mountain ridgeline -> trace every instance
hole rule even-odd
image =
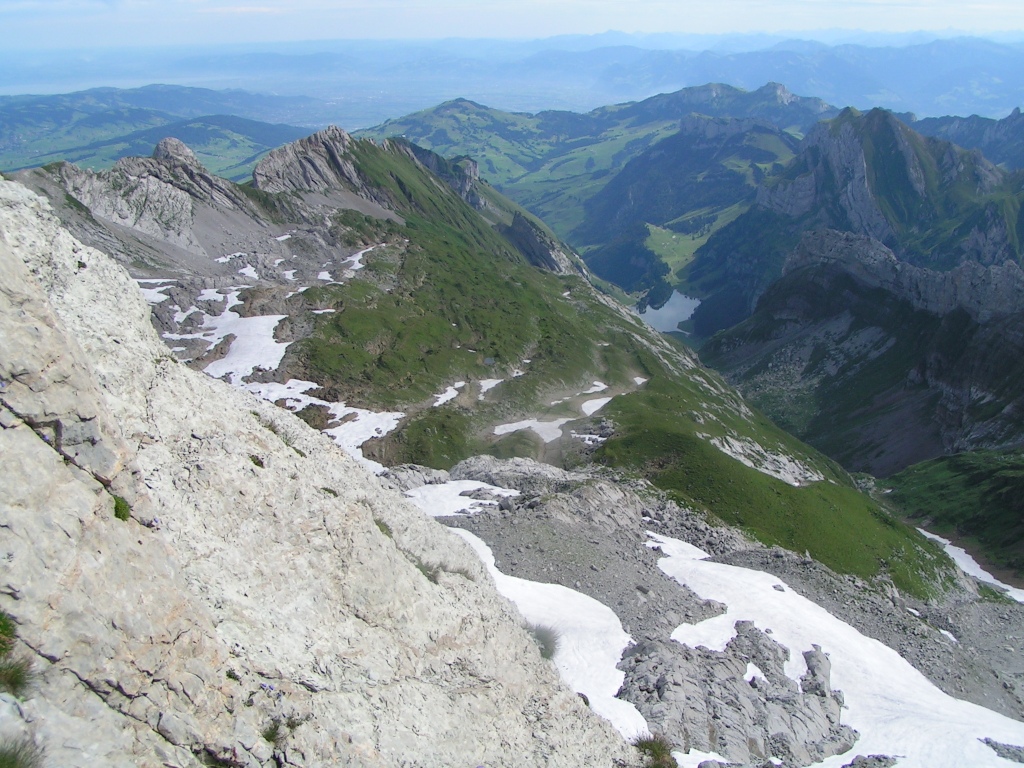
[[[387,411],[397,429],[367,432],[362,453],[386,465],[414,462],[444,469],[473,454],[534,457],[558,464],[597,462],[642,474],[691,508],[743,526],[766,542],[813,554],[835,569],[869,578],[891,578],[900,588],[923,595],[942,580],[934,553],[915,533],[893,522],[840,468],[752,411],[718,376],[699,366],[691,352],[656,332],[589,283],[574,254],[526,213],[474,177],[472,163],[447,161],[401,139],[372,143],[332,128],[272,152],[256,166],[252,186],[229,183],[206,172],[181,142],[163,142],[153,158],[122,159],[111,171],[89,172],[66,165],[24,172],[18,178],[49,196],[66,225],[83,241],[103,246],[154,288],[154,322],[179,358],[255,391],[279,392],[291,382],[315,382],[315,400],[273,395],[319,428],[334,430],[341,425],[330,404]],[[260,343],[278,356],[266,364],[236,353],[238,341],[228,334],[247,320],[268,324],[273,333]],[[597,404],[588,402],[591,391],[604,394]]]

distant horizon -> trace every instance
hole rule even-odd
[[[563,33],[533,36],[459,35],[390,37],[344,37],[274,38],[226,41],[177,40],[158,43],[132,42],[81,44],[62,45],[52,40],[43,45],[18,45],[18,40],[7,40],[0,56],[28,53],[96,54],[130,52],[167,52],[208,51],[214,48],[227,50],[276,51],[280,49],[301,49],[305,52],[320,52],[346,45],[367,46],[401,45],[446,46],[459,43],[482,43],[493,42],[511,47],[542,44],[574,43],[585,48],[604,46],[585,44],[607,40],[609,45],[631,44],[641,48],[698,51],[718,49],[740,52],[758,50],[789,42],[813,42],[828,46],[855,45],[866,47],[901,47],[925,44],[938,40],[975,39],[1010,45],[1024,43],[1024,19],[1020,28],[984,31],[948,28],[944,29],[875,30],[829,27],[772,31],[760,30],[729,32],[655,32],[609,29],[599,32]],[[0,8],[0,21],[5,17]]]
[[[808,36],[844,29],[867,35],[956,34],[985,37],[1005,35],[1007,30],[1024,31],[1024,6],[1016,0],[802,0],[716,0],[712,3],[693,0],[637,0],[628,4],[610,0],[433,0],[261,0],[242,5],[232,0],[167,0],[159,5],[144,0],[8,0],[0,5],[6,48],[27,51],[106,49],[139,46],[269,45],[336,40],[386,41],[493,40],[522,41],[574,35],[601,35],[617,29],[628,35],[727,36],[731,35]]]

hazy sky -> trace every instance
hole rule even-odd
[[[597,33],[605,31],[711,33],[829,29],[858,29],[872,31],[955,30],[986,32],[1024,30],[1024,2],[1017,0],[710,0],[412,0],[0,0],[0,22],[6,47],[80,47],[365,38],[411,38],[474,37],[536,38],[571,33]]]

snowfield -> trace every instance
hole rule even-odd
[[[704,598],[722,602],[728,606],[727,614],[693,625],[681,624],[672,634],[672,639],[690,646],[720,650],[735,635],[734,622],[751,619],[759,629],[771,628],[773,638],[791,651],[785,673],[796,680],[807,670],[801,653],[816,644],[831,657],[833,688],[843,691],[846,703],[842,720],[861,734],[852,751],[815,764],[829,768],[840,768],[857,755],[882,754],[899,757],[899,768],[994,768],[1018,765],[999,756],[979,739],[988,737],[1005,744],[1024,745],[1024,724],[973,704],[958,700],[943,693],[897,653],[880,642],[863,635],[816,604],[793,591],[775,576],[757,571],[707,561],[705,552],[681,541],[651,533],[652,545],[667,555],[658,564],[664,572]],[[697,765],[690,756],[677,754],[680,765]],[[774,585],[783,585],[784,591],[777,591]]]
[[[1024,589],[1016,588],[1002,582],[982,568],[963,548],[953,545],[951,541],[923,529],[917,528],[921,534],[941,544],[952,560],[967,574],[983,582],[993,585],[1006,592],[1007,596],[1019,602],[1024,603]]]
[[[563,680],[574,690],[586,694],[594,712],[609,720],[628,741],[649,731],[646,721],[633,705],[615,697],[624,679],[624,673],[615,668],[631,639],[625,632],[617,616],[611,609],[590,597],[560,585],[535,582],[503,574],[496,568],[493,554],[488,546],[471,532],[453,528],[453,532],[465,539],[481,558],[492,577],[499,592],[514,603],[527,622],[556,630],[559,642],[553,660]]]

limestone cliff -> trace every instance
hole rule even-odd
[[[22,651],[32,656],[38,678],[26,700],[0,702],[0,731],[27,733],[45,748],[50,763],[63,766],[476,765],[626,765],[633,755],[613,731],[560,683],[468,547],[367,475],[329,441],[289,414],[182,366],[170,357],[149,323],[148,310],[128,274],[102,253],[82,245],[61,228],[46,203],[15,183],[0,182],[0,327],[6,352],[0,364],[0,487],[0,546],[6,566],[0,579],[0,607],[16,620]]]

